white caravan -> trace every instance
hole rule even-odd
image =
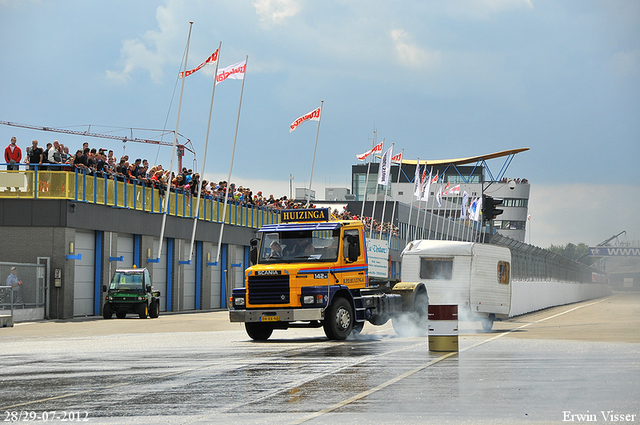
[[[423,282],[427,287],[429,301],[431,305],[450,304],[458,304],[458,315],[460,320],[480,320],[484,329],[488,332],[492,328],[494,319],[508,319],[511,303],[511,284],[510,273],[511,253],[508,248],[494,245],[469,242],[422,240],[417,240],[409,243],[402,252],[402,280],[409,282]]]

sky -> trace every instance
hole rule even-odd
[[[499,0],[398,1],[206,0],[109,0],[0,0],[0,121],[84,131],[142,138],[153,138],[160,134],[141,129],[176,129],[182,80],[177,80],[191,28],[187,69],[198,66],[221,44],[220,68],[248,59],[241,102],[242,80],[227,80],[216,87],[206,159],[204,153],[215,67],[205,67],[185,79],[178,132],[190,141],[198,161],[188,152],[184,165],[199,171],[204,161],[206,179],[227,180],[238,115],[240,111],[231,181],[278,196],[289,195],[289,187],[309,187],[323,195],[325,187],[351,187],[351,165],[358,163],[355,156],[371,148],[373,134],[409,159],[444,159],[480,155],[515,148],[531,148],[513,157],[505,176],[529,179],[531,187],[529,231],[525,241],[541,247],[581,242],[592,246],[624,230],[623,242],[640,240],[640,172],[640,4],[637,0],[575,1]],[[24,148],[35,138],[43,145],[56,139],[75,150],[87,139],[92,147],[104,147],[169,168],[173,149],[148,144],[89,138],[0,125],[0,140],[8,144],[13,135]],[[305,122],[290,134],[289,125],[298,117],[318,107],[324,101],[319,130],[316,122]],[[501,168],[504,160],[488,161],[493,172]],[[316,134],[319,140],[314,164]]]

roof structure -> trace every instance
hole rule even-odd
[[[516,149],[506,150],[488,154],[463,158],[436,160],[420,160],[421,165],[426,163],[427,166],[450,165],[461,165],[472,164],[492,159],[503,157],[509,157],[521,152],[528,151],[530,148],[520,148]],[[402,164],[416,164],[418,160],[408,160],[402,159]]]

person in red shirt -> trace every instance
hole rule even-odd
[[[18,164],[19,164],[22,158],[22,153],[20,147],[16,145],[16,137],[12,137],[10,144],[6,147],[5,152],[5,162],[10,165],[7,165],[7,170],[18,170],[19,168]]]

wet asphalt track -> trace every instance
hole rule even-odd
[[[61,414],[75,422],[98,424],[156,424],[263,423],[267,424],[328,423],[441,423],[567,423],[595,417],[598,423],[610,423],[603,414],[614,413],[640,423],[640,294],[617,294],[613,297],[554,308],[496,324],[492,333],[483,333],[477,323],[460,323],[460,353],[429,352],[427,338],[398,338],[389,324],[379,328],[367,324],[360,338],[341,342],[326,341],[321,329],[276,331],[270,340],[262,343],[249,340],[241,325],[227,323],[227,312],[169,315],[146,321],[134,318],[106,321],[95,318],[28,324],[0,329],[0,354],[3,364],[0,385],[0,420],[49,415],[47,423],[62,423]],[[50,420],[54,410],[58,420]]]

